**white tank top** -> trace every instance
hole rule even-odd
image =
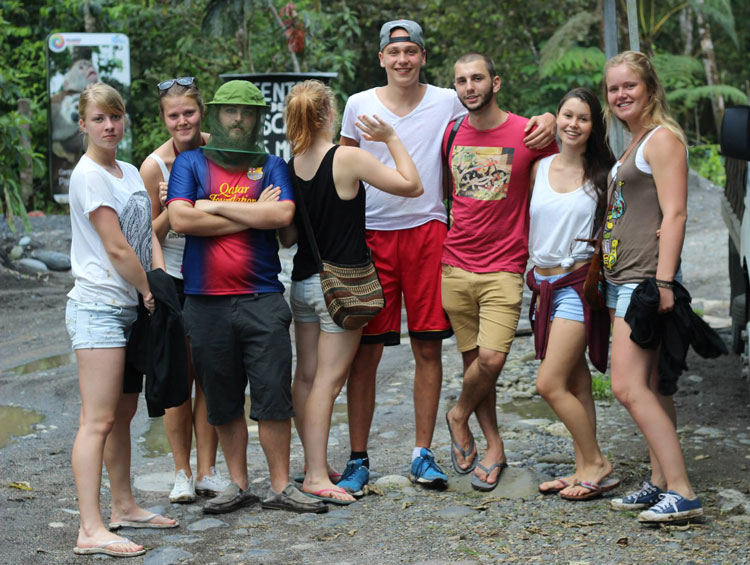
[[[162,249],[167,273],[171,276],[179,279],[183,278],[181,270],[185,243],[185,236],[176,232],[170,228],[165,238],[162,243]],[[165,182],[169,182],[170,173],[161,157],[152,152],[148,157],[152,158],[158,165],[161,170],[163,178]]]
[[[549,167],[556,154],[540,160],[530,204],[530,230],[529,237],[530,259],[535,266],[546,268],[561,266],[568,268],[576,262],[590,259],[593,254],[593,246],[584,242],[574,241],[578,238],[591,239],[596,205],[596,201],[589,193],[594,189],[582,186],[569,193],[558,193],[549,184]]]

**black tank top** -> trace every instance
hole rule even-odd
[[[332,171],[333,159],[338,146],[334,146],[324,156],[314,177],[309,180],[304,180],[295,175],[297,187],[295,198],[304,200],[321,258],[333,262],[343,264],[355,264],[364,262],[368,256],[365,235],[365,188],[360,180],[357,196],[351,200],[341,200],[336,191]],[[293,262],[292,281],[301,281],[319,272],[308,239],[301,216],[302,211],[298,204],[294,220],[298,233],[298,249]]]

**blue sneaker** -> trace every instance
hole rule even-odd
[[[663,492],[660,488],[654,485],[649,481],[643,481],[641,488],[637,491],[627,495],[622,498],[615,498],[610,501],[611,508],[617,510],[639,510],[649,508],[658,502]]]
[[[670,490],[665,493],[660,494],[660,501],[647,510],[640,513],[638,516],[638,522],[666,522],[682,520],[698,517],[703,515],[703,511],[700,499],[697,496],[694,500],[687,499],[674,491]]]
[[[420,456],[412,461],[410,469],[410,478],[413,482],[428,486],[439,488],[444,488],[447,484],[448,478],[436,462],[432,451],[426,448],[421,448]]]
[[[369,469],[363,465],[362,459],[356,459],[348,462],[339,482],[337,484],[338,487],[342,488],[355,497],[360,497],[364,495],[363,488],[369,481]]]

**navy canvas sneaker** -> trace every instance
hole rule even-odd
[[[659,496],[664,493],[660,488],[654,485],[649,481],[643,481],[641,488],[637,491],[629,494],[622,498],[615,498],[610,501],[611,508],[617,510],[638,510],[650,508],[659,501]]]
[[[686,498],[672,490],[670,490],[665,493],[661,493],[659,502],[646,511],[641,512],[638,516],[638,522],[666,522],[690,519],[704,515],[700,499],[697,497],[692,500]]]
[[[410,469],[410,479],[414,482],[426,486],[441,488],[446,486],[448,478],[436,462],[432,451],[426,448],[421,448],[420,456],[413,460]]]

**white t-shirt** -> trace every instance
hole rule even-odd
[[[562,266],[569,268],[574,262],[590,259],[593,254],[593,246],[584,242],[574,241],[578,238],[591,239],[596,203],[593,193],[593,187],[589,188],[584,185],[569,193],[561,193],[554,190],[549,183],[549,169],[555,154],[540,160],[530,204],[530,225],[529,240],[530,260],[536,266],[547,268]]]
[[[71,253],[72,272],[76,283],[67,296],[79,302],[95,302],[126,307],[136,306],[138,302],[138,291],[120,275],[112,264],[100,238],[90,221],[89,214],[102,206],[112,208],[118,216],[121,230],[128,242],[135,251],[144,270],[151,269],[151,210],[150,199],[137,169],[128,163],[117,161],[123,175],[122,179],[115,177],[84,154],[70,176],[69,202],[72,230]]]
[[[162,251],[166,268],[166,272],[171,276],[178,279],[182,279],[182,264],[185,245],[185,235],[176,232],[170,227],[162,243]],[[169,182],[170,172],[167,168],[162,158],[153,152],[148,157],[152,159],[158,164],[165,182]]]
[[[385,193],[366,184],[366,228],[374,230],[398,230],[416,227],[433,220],[446,221],[446,213],[443,205],[441,144],[445,130],[450,121],[466,112],[454,90],[427,85],[426,93],[416,108],[406,116],[399,117],[386,108],[377,96],[375,88],[355,94],[348,99],[343,115],[341,135],[352,139],[386,165],[394,167],[394,161],[385,143],[367,141],[361,136],[361,132],[355,125],[358,115],[376,115],[393,126],[417,167],[425,193],[416,198],[406,198]]]

